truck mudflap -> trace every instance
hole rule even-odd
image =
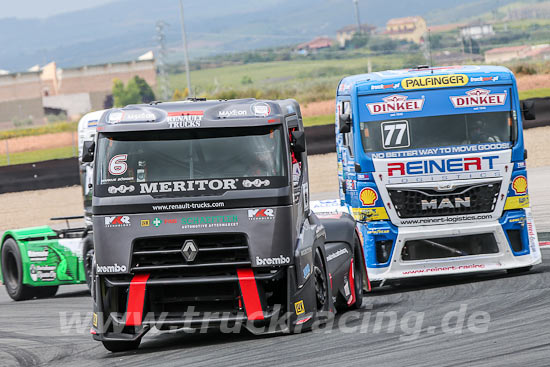
[[[154,326],[160,330],[194,329],[203,328],[218,328],[222,325],[234,325],[239,324],[254,334],[263,334],[297,332],[311,328],[315,322],[324,322],[333,317],[334,305],[330,296],[327,312],[317,313],[315,290],[313,284],[313,277],[309,278],[304,285],[298,288],[296,279],[294,265],[279,269],[273,274],[260,273],[252,268],[238,268],[235,276],[218,277],[206,281],[206,285],[216,283],[236,283],[240,292],[239,299],[240,312],[201,313],[188,309],[189,312],[180,312],[177,318],[172,315],[164,317],[148,313],[147,298],[149,293],[156,287],[175,285],[204,283],[204,279],[151,279],[149,274],[136,274],[129,280],[115,281],[106,277],[96,276],[93,320],[90,332],[97,341],[134,341],[142,337]],[[269,305],[259,283],[275,279],[283,275],[286,280],[286,304]],[[124,313],[101,309],[106,297],[111,297],[105,288],[118,288],[129,291]]]

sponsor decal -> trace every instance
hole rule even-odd
[[[400,225],[411,225],[434,224],[448,224],[460,222],[471,222],[483,220],[489,220],[493,219],[493,214],[483,214],[481,215],[462,215],[442,217],[433,218],[407,219],[400,220]]]
[[[353,215],[356,220],[366,222],[366,221],[383,220],[389,219],[387,212],[384,207],[375,207],[371,208],[352,208]]]
[[[254,187],[259,188],[266,186],[266,187],[270,185],[270,181],[267,179],[263,180],[259,179],[252,180],[244,179],[242,183],[243,187],[248,188]]]
[[[306,265],[302,270],[303,274],[303,278],[306,279],[308,278],[311,273],[311,268],[310,264],[306,264]]]
[[[182,218],[182,229],[210,228],[221,227],[231,227],[238,226],[238,215],[230,215],[226,216],[222,215],[222,216],[195,217]]]
[[[111,175],[118,176],[123,175],[127,170],[127,154],[120,154],[112,157],[109,162],[108,169],[108,170]]]
[[[141,220],[141,227],[149,227],[150,225],[150,220]]]
[[[410,150],[370,153],[371,157],[380,159],[387,158],[401,158],[423,156],[445,155],[467,153],[490,151],[508,149],[512,147],[511,142],[503,142],[501,143],[494,143],[471,145],[466,145],[443,147],[414,149]]]
[[[177,192],[196,191],[204,191],[209,190],[213,191],[228,190],[236,190],[237,188],[236,184],[239,179],[216,179],[210,180],[205,179],[201,180],[190,180],[184,181],[162,182],[140,183],[140,194]],[[243,186],[247,187],[244,182],[243,181]],[[260,179],[255,181],[261,181]]]
[[[162,221],[157,217],[155,218],[154,218],[152,222],[154,226],[158,228],[162,223]]]
[[[202,111],[181,111],[177,112],[169,112],[167,117],[167,121],[170,128],[187,128],[200,127],[203,118],[204,112]]]
[[[349,252],[347,248],[342,248],[332,253],[327,256],[327,261],[329,261],[329,262],[343,255],[348,254],[349,254]]]
[[[119,193],[123,194],[127,192],[129,192],[130,193],[135,191],[135,187],[131,185],[121,185],[117,187],[115,186],[109,186],[108,189],[108,193],[113,195]]]
[[[248,216],[249,220],[271,220],[273,219],[275,215],[274,213],[274,209],[270,208],[265,208],[267,209],[249,209],[248,212]]]
[[[123,273],[127,271],[127,267],[124,265],[119,265],[116,263],[113,265],[102,266],[98,264],[96,264],[96,269],[98,273]]]
[[[400,88],[400,82],[393,84],[387,84],[373,85],[371,86],[371,90],[377,90],[392,89],[396,89]]]
[[[271,113],[271,108],[267,103],[263,102],[259,102],[252,105],[251,108],[254,115],[260,117],[266,117],[270,115]]]
[[[282,255],[278,256],[280,257],[270,258],[261,258],[257,256],[256,256],[255,260],[257,266],[283,265],[290,264],[291,259]]]
[[[147,122],[156,120],[155,114],[149,112],[141,111],[114,111],[110,113],[107,122],[110,124],[115,124],[123,121],[126,122]]]
[[[519,196],[507,197],[505,205],[503,210],[520,209],[529,207],[529,195],[524,195],[523,196]]]
[[[368,229],[367,234],[371,235],[388,234],[390,233],[390,230],[384,229],[377,229],[375,230],[369,230]]]
[[[105,227],[109,228],[114,227],[127,227],[131,226],[130,217],[128,216],[107,216],[104,218],[105,226]]]
[[[480,171],[485,168],[492,169],[494,168],[494,160],[498,159],[498,156],[485,156],[483,157],[467,157],[444,159],[446,158],[410,161],[406,163],[396,162],[387,163],[388,176],[422,175],[427,174],[444,173],[448,173],[474,171]]]
[[[92,324],[94,327],[98,327],[98,317],[97,313],[93,312],[92,319]]]
[[[351,84],[345,83],[341,83],[339,86],[338,91],[341,92],[348,92],[351,88]]]
[[[294,303],[296,315],[300,315],[305,313],[305,308],[303,300]]]
[[[56,271],[56,266],[51,265],[43,266],[39,265],[31,264],[29,270],[31,279],[34,281],[42,281],[47,282],[56,280],[57,276]]]
[[[512,188],[516,195],[526,194],[527,190],[527,180],[525,176],[521,175],[519,176],[518,176],[514,179],[512,184]]]
[[[346,189],[349,190],[355,190],[356,188],[356,181],[351,179],[346,179],[345,181]]]
[[[164,224],[177,224],[178,222],[178,220],[176,219],[165,219],[164,222]]]
[[[448,272],[457,271],[480,270],[485,269],[485,264],[471,264],[469,265],[465,265],[455,266],[453,265],[449,266],[437,267],[421,269],[416,269],[402,272],[403,275],[410,275],[427,273]]]
[[[360,193],[360,199],[363,206],[373,206],[377,200],[378,199],[378,195],[374,189],[368,187],[363,189],[362,189]]]
[[[491,81],[495,82],[499,80],[499,77],[497,76],[492,76],[487,77],[472,77],[470,78],[470,82],[484,82]]]
[[[32,262],[36,262],[45,261],[48,259],[49,252],[49,249],[46,247],[41,250],[37,251],[33,250],[28,250],[26,255],[30,258],[28,259]]]
[[[403,79],[401,83],[403,88],[407,90],[430,88],[452,87],[463,86],[467,84],[469,80],[467,75],[461,74],[454,74],[452,75],[428,76],[407,78]]]
[[[491,93],[491,91],[484,89],[478,88],[466,92],[466,96],[451,96],[449,97],[452,103],[455,108],[479,107],[490,106],[500,106],[505,104],[507,96],[507,92],[501,93]]]
[[[467,208],[471,207],[470,197],[458,198],[454,198],[454,203],[448,198],[443,198],[438,201],[438,199],[431,199],[430,201],[426,200],[421,200],[422,210],[431,210],[444,209],[451,208],[451,209],[463,207]]]
[[[366,105],[371,115],[386,114],[396,113],[403,112],[409,112],[422,111],[425,99],[408,99],[408,96],[395,94],[387,97],[383,98],[383,102],[368,103]]]
[[[231,110],[223,110],[218,112],[218,116],[222,118],[237,117],[241,117],[248,116],[248,111],[246,110],[241,110],[233,109]]]

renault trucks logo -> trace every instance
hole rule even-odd
[[[187,262],[193,262],[195,259],[199,251],[197,246],[193,240],[186,240],[184,244],[181,249],[181,252],[184,258]]]
[[[265,208],[267,209],[249,209],[248,212],[248,216],[249,220],[269,220],[273,219],[275,215],[274,213],[274,209],[270,208]]]
[[[484,89],[478,88],[466,92],[466,96],[451,96],[450,98],[452,103],[455,108],[473,107],[492,106],[500,106],[504,105],[506,101],[507,95],[506,93],[491,93],[491,91]]]
[[[424,99],[408,99],[408,96],[395,94],[384,98],[383,99],[384,102],[368,103],[367,106],[371,115],[384,114],[394,113],[399,112],[407,112],[422,111],[424,102]]]
[[[131,217],[125,216],[108,216],[104,218],[105,222],[105,227],[128,227],[131,225],[130,218]]]
[[[187,128],[200,127],[201,123],[204,113],[203,111],[181,111],[177,112],[169,112],[168,114],[167,121],[170,128]]]

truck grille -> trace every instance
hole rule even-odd
[[[236,267],[246,267],[251,265],[248,249],[248,242],[245,234],[218,234],[214,235],[179,236],[171,237],[140,238],[134,241],[131,272],[148,272],[152,275],[179,276],[206,276],[225,275],[229,272],[234,274]],[[195,252],[194,256],[189,253],[187,259],[184,255],[185,245],[188,241],[193,241],[193,248],[189,252]]]
[[[488,184],[474,185],[467,187],[460,187],[454,190],[444,193],[431,189],[388,189],[389,195],[396,210],[397,214],[400,218],[430,217],[441,216],[487,213],[494,211],[500,190],[501,183],[490,183]]]

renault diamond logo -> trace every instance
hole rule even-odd
[[[183,256],[187,262],[193,262],[195,259],[198,253],[198,249],[194,241],[192,240],[186,240],[181,250]]]

